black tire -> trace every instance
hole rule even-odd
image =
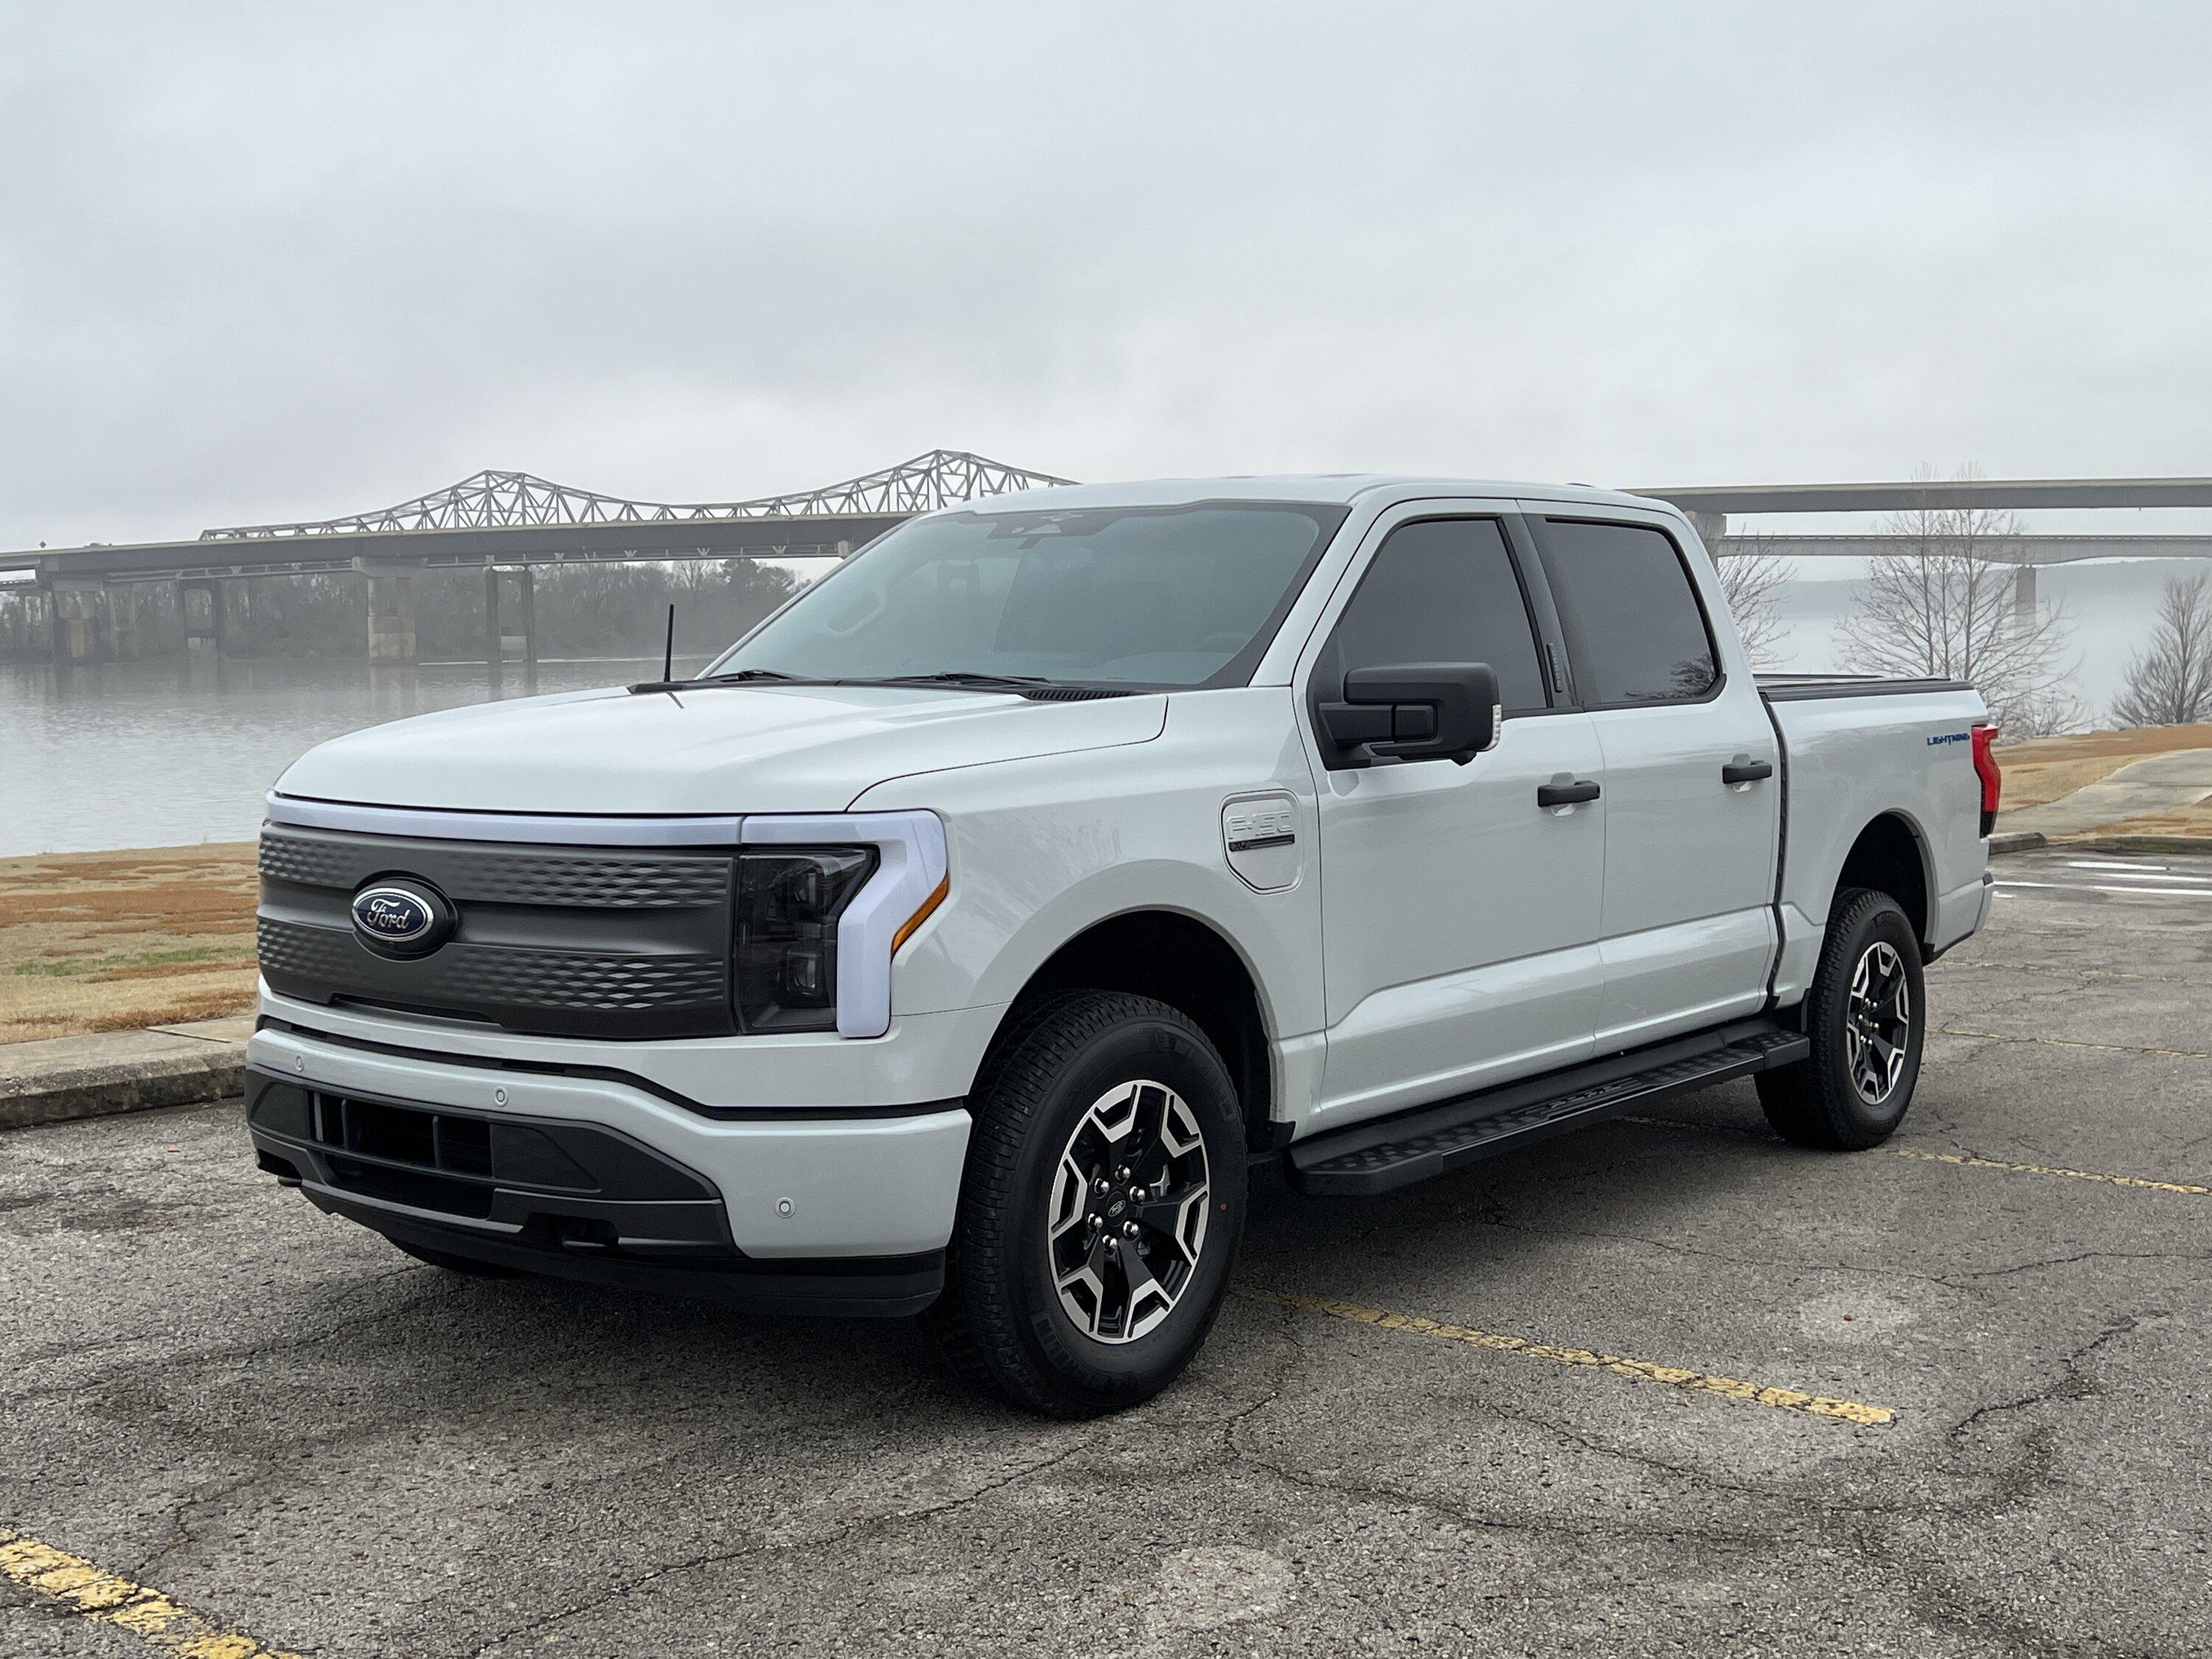
[[[1237,1094],[1218,1051],[1194,1023],[1169,1005],[1128,994],[1079,991],[1054,994],[1024,1012],[987,1062],[969,1103],[974,1121],[943,1292],[925,1316],[950,1364],[969,1382],[1020,1407],[1058,1418],[1089,1417],[1143,1401],[1174,1381],[1202,1344],[1224,1299],[1245,1218],[1247,1154]],[[1126,1147],[1143,1143],[1137,1115],[1165,1123],[1177,1098],[1184,1108],[1142,1169],[1121,1170],[1122,1186],[1103,1194],[1062,1173],[1064,1154],[1081,1162],[1089,1146]],[[1090,1329],[1062,1303],[1060,1253],[1103,1262],[1096,1295],[1081,1285],[1070,1291],[1091,1307]],[[1161,1085],[1131,1096],[1129,1139],[1103,1141],[1095,1114],[1127,1085]],[[1121,1218],[1095,1229],[1088,1214],[1054,1231],[1054,1204],[1073,1196],[1079,1210]],[[1194,1255],[1170,1232],[1152,1231],[1156,1217],[1188,1236],[1200,1216]],[[1133,1182],[1156,1180],[1158,1194],[1139,1205]],[[1141,1236],[1127,1243],[1104,1235],[1134,1225]],[[1204,1164],[1196,1175],[1188,1149],[1202,1142]],[[1127,1317],[1113,1316],[1115,1286]],[[1160,1266],[1154,1288],[1138,1286]],[[1178,1137],[1186,1150],[1171,1157],[1168,1147]],[[1164,1316],[1169,1282],[1181,1275]]]
[[[391,1237],[388,1241],[404,1254],[428,1265],[459,1274],[481,1278],[504,1279],[522,1277],[520,1270],[501,1265],[483,1261]]]
[[[1838,895],[1802,1012],[1813,1050],[1808,1059],[1759,1075],[1755,1084],[1771,1127],[1785,1139],[1803,1146],[1839,1150],[1864,1150],[1881,1144],[1898,1128],[1909,1108],[1919,1071],[1925,1027],[1925,1000],[1919,942],[1905,912],[1889,895],[1869,890],[1847,888]],[[1903,993],[1878,1000],[1886,1014],[1869,1015],[1870,1004],[1854,998],[1854,981],[1866,963],[1871,984],[1881,985],[1876,971],[1893,961]],[[1891,1041],[1854,1041],[1854,1030],[1887,1033]],[[1901,1000],[1906,1018],[1899,1042],[1891,1018]],[[1893,1071],[1888,1059],[1892,1048],[1903,1050]]]

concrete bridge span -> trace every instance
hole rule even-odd
[[[118,593],[138,583],[173,583],[186,640],[222,647],[228,587],[272,577],[349,572],[367,586],[370,659],[390,664],[416,660],[410,579],[428,568],[477,568],[485,572],[487,652],[495,664],[511,648],[534,658],[533,586],[537,570],[567,564],[731,558],[841,558],[913,514],[1013,489],[1069,482],[963,452],[934,450],[902,464],[818,489],[734,502],[672,504],[605,495],[515,472],[486,471],[392,507],[323,520],[214,528],[186,540],[0,552],[0,594],[31,588],[43,596],[53,658],[59,663],[92,662],[119,654]],[[1654,488],[1638,491],[1683,507],[1718,557],[1762,552],[1796,557],[1876,557],[1913,550],[1911,538],[1879,534],[1732,536],[1729,515],[1954,509],[2212,507],[2212,477],[1961,480]],[[2033,606],[2036,568],[2095,558],[2212,558],[2212,535],[2033,535],[1990,540],[1974,556],[2020,568],[2020,603]]]
[[[335,520],[210,529],[189,540],[0,552],[0,593],[28,586],[43,594],[54,660],[70,664],[118,655],[117,594],[136,584],[173,584],[186,641],[222,646],[227,588],[275,577],[350,572],[367,586],[368,651],[371,661],[398,665],[416,660],[411,578],[429,568],[479,568],[485,572],[488,659],[500,661],[507,622],[518,626],[524,659],[535,657],[534,573],[548,566],[732,558],[841,558],[913,514],[1012,489],[1067,482],[965,453],[936,450],[883,471],[799,494],[731,502],[670,504],[609,496],[514,472],[485,472],[394,507]]]

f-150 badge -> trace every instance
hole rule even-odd
[[[1223,808],[1222,828],[1228,863],[1246,884],[1260,891],[1279,891],[1296,884],[1302,871],[1303,857],[1297,832],[1298,809],[1293,798],[1286,793],[1272,792],[1264,794],[1232,799]]]

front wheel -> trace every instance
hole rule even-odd
[[[1841,1150],[1864,1150],[1887,1139],[1905,1117],[1917,1083],[1925,1028],[1925,1000],[1918,941],[1907,916],[1893,898],[1878,891],[1854,888],[1838,894],[1802,1013],[1813,1050],[1806,1060],[1758,1075],[1757,1090],[1768,1121],[1779,1135],[1802,1145]]]
[[[1222,1059],[1196,1024],[1167,1004],[1121,993],[1072,992],[1054,996],[1028,1012],[986,1066],[969,1103],[975,1120],[943,1294],[928,1316],[948,1359],[973,1382],[1021,1407],[1061,1418],[1092,1415],[1142,1401],[1173,1382],[1200,1346],[1223,1303],[1244,1220],[1246,1158],[1238,1098]]]

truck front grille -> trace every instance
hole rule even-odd
[[[631,1039],[725,1035],[735,1031],[728,980],[733,854],[720,850],[560,849],[483,842],[434,841],[269,825],[262,832],[258,932],[261,972],[278,994],[321,1003],[355,1002],[490,1022],[514,1032]],[[441,893],[459,916],[452,936],[425,955],[401,958],[372,948],[354,928],[350,902],[362,886],[398,877]]]

